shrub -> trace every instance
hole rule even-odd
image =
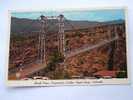
[[[119,72],[118,72],[116,76],[118,77],[116,78],[127,78],[127,71],[121,71]]]

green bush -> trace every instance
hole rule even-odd
[[[47,68],[48,71],[54,71],[56,68],[57,64],[64,61],[64,56],[60,53],[61,52],[55,51],[50,58],[50,60],[46,68]]]
[[[117,78],[127,78],[127,71],[121,71],[117,73]]]

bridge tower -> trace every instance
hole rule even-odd
[[[41,26],[41,32],[39,34],[39,42],[38,51],[38,55],[40,63],[44,63],[45,62],[46,64],[46,42],[45,44],[46,40],[46,36],[47,24],[47,18],[44,16],[42,15],[40,16],[41,20],[40,18]]]
[[[59,26],[58,39],[59,44],[59,48],[58,48],[60,53],[64,56],[65,56],[65,48],[64,35],[64,18],[65,20],[64,15],[60,15],[58,16],[59,18],[58,17]]]
[[[39,34],[39,39],[38,54],[39,60],[41,63],[45,63],[43,62],[47,63],[46,52],[46,37],[48,22],[47,23],[48,19],[57,19],[58,21],[58,28],[59,26],[58,33],[58,37],[57,35],[58,41],[58,50],[64,57],[65,55],[65,49],[64,34],[64,21],[65,19],[63,15],[55,16],[45,16],[41,15],[40,17],[41,27],[41,32]]]

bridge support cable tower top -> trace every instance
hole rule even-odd
[[[59,15],[58,17],[60,18],[58,18],[59,26],[58,38],[59,46],[59,51],[64,57],[65,55],[65,42],[64,37],[65,39],[64,30],[64,19],[65,19],[63,15]]]
[[[38,50],[38,55],[40,63],[44,63],[45,62],[46,64],[46,34],[47,30],[46,32],[47,28],[47,18],[44,16],[42,15],[40,16],[41,20],[40,18],[41,26],[41,32],[39,34],[39,39],[38,43],[39,41]]]

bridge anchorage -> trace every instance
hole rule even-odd
[[[60,14],[59,16],[45,16],[41,15],[40,18],[41,26],[41,30],[39,34],[39,39],[38,52],[38,56],[40,63],[46,63],[47,65],[46,56],[46,40],[47,36],[46,35],[48,31],[47,29],[48,25],[48,20],[52,19],[56,19],[58,22],[58,38],[57,36],[58,40],[58,46],[59,44],[58,49],[58,50],[61,54],[61,55],[65,56],[65,48],[64,44],[65,46],[64,39],[64,18],[65,20],[64,15]]]

